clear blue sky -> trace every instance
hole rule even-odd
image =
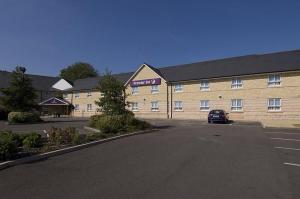
[[[57,76],[61,69],[77,61],[83,61],[91,63],[98,71],[103,72],[105,68],[109,68],[113,73],[133,71],[141,64],[145,62],[155,66],[166,66],[240,55],[299,49],[300,45],[300,1],[282,0],[278,1],[266,0],[251,0],[247,1],[239,0],[222,0],[218,1],[212,0],[203,1],[199,0],[192,1],[186,0],[179,1],[175,0],[166,1],[160,0],[151,0],[147,1],[139,0],[51,0],[0,0],[0,69],[10,71],[17,65],[27,66],[28,73]]]

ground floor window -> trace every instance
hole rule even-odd
[[[183,110],[183,102],[181,101],[174,101],[174,110],[177,111]]]
[[[242,111],[243,109],[243,103],[242,99],[232,99],[231,102],[231,110],[234,111]]]
[[[74,107],[75,111],[78,111],[79,109],[79,104],[75,104]]]
[[[87,111],[92,111],[92,104],[87,104]]]
[[[201,100],[200,103],[200,110],[204,111],[208,111],[210,109],[209,104],[209,100]]]
[[[281,98],[271,98],[269,99],[268,100],[268,110],[271,111],[280,111],[281,109]]]
[[[132,110],[133,111],[138,111],[139,110],[138,103],[136,102],[132,102],[131,104],[132,108],[131,106]]]
[[[151,111],[158,111],[159,109],[159,105],[158,101],[152,101],[151,104]]]

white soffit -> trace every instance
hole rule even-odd
[[[63,91],[66,90],[71,89],[72,87],[72,85],[64,79],[61,79],[53,85],[52,88]]]

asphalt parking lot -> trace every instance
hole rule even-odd
[[[226,199],[251,199],[255,198],[266,199],[283,198],[281,199],[299,198],[300,176],[300,151],[280,148],[279,147],[300,149],[300,142],[296,141],[300,138],[300,132],[296,130],[274,129],[263,129],[260,125],[250,124],[232,124],[228,125],[218,124],[208,124],[192,121],[151,121],[160,126],[160,130],[155,132],[126,138],[91,147],[83,150],[51,158],[47,160],[17,166],[0,171],[0,188],[1,198],[31,198],[95,198],[116,199],[165,198],[180,199],[185,198]]]

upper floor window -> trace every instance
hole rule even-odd
[[[174,90],[175,92],[179,92],[183,91],[183,87],[182,84],[178,84],[180,83],[176,84],[175,83]]]
[[[233,78],[232,81],[231,88],[235,89],[240,88],[244,87],[243,86],[243,83],[241,79],[239,78]]]
[[[200,110],[204,111],[208,111],[210,108],[209,104],[209,100],[201,100],[200,103]]]
[[[63,93],[63,97],[64,99],[68,99],[68,94],[67,93]]]
[[[92,104],[87,104],[87,111],[92,111]]]
[[[93,96],[92,95],[92,93],[91,92],[87,92],[87,97]]]
[[[152,85],[151,88],[151,93],[158,93],[159,92],[158,85]]]
[[[136,102],[132,102],[131,104],[132,108],[131,106],[132,111],[138,111],[139,110],[138,103]]]
[[[174,109],[175,111],[179,111],[183,110],[183,102],[181,101],[174,101]]]
[[[133,87],[132,88],[132,94],[138,94],[139,92],[139,87],[137,86]]]
[[[281,98],[269,98],[268,101],[268,110],[271,111],[280,111],[281,109]]]
[[[204,91],[209,90],[209,81],[207,80],[202,80],[200,83],[200,90]]]
[[[278,74],[270,74],[268,77],[268,86],[279,86],[281,83],[281,76]]]
[[[158,111],[159,109],[159,105],[158,101],[152,101],[151,104],[151,111]]]
[[[75,98],[79,98],[80,97],[80,93],[78,92],[76,93],[75,94]]]
[[[231,102],[231,110],[234,111],[242,111],[243,109],[243,103],[242,99],[232,99]]]

